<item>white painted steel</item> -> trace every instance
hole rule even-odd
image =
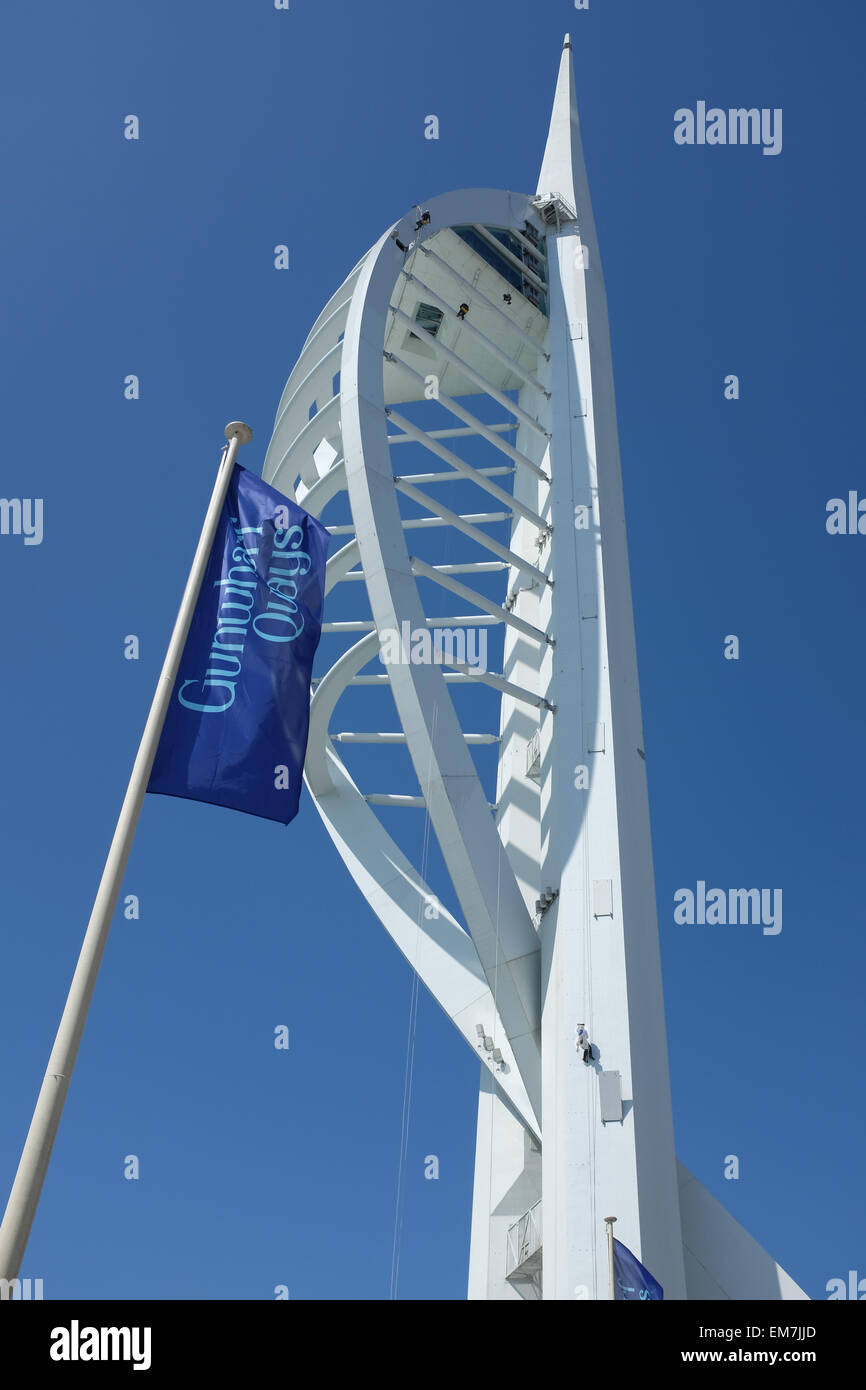
[[[803,1297],[786,1275],[761,1275],[769,1257],[725,1225],[692,1182],[683,1186],[685,1252],[673,1129],[637,671],[605,292],[581,149],[569,44],[565,43],[538,193],[556,198],[554,226],[545,226],[538,197],[481,188],[446,194],[427,203],[429,222],[416,231],[413,210],[382,235],[322,311],[286,384],[264,467],[265,478],[319,516],[333,504],[332,536],[348,538],[327,563],[328,643],[363,632],[315,681],[305,779],[330,836],[368,904],[482,1062],[468,1291],[471,1298],[608,1298],[607,1214],[616,1213],[618,1237],[646,1264],[671,1298],[726,1297],[740,1260],[749,1266],[750,1288],[777,1288],[776,1297]],[[504,631],[502,671],[401,661],[371,672],[383,634],[471,624]],[[462,922],[445,908],[371,807],[392,818],[401,807],[424,808],[437,839]],[[409,753],[413,789],[361,790],[342,759],[369,740]],[[391,693],[400,729],[392,733],[330,733],[335,708],[375,690]],[[498,513],[455,510],[421,492],[419,482],[481,488],[509,505]],[[532,1229],[543,1214],[542,1277],[530,1251],[527,1278],[507,1279],[509,1237]],[[498,717],[487,731],[465,733],[455,700],[485,687],[498,696]],[[432,381],[439,406],[460,421],[459,427],[425,429],[393,406],[428,400]],[[438,619],[424,605],[432,584],[476,603],[482,614]],[[430,529],[474,552],[412,558],[406,534]],[[620,1073],[624,1114],[620,1122],[602,1121],[597,1072]],[[402,459],[414,443],[447,461],[455,475],[403,471]],[[491,741],[499,746],[493,810],[474,761]],[[592,1067],[582,1063],[573,1045],[577,1022],[586,1022],[597,1053]],[[447,577],[459,573],[504,586],[499,599]],[[514,284],[515,276],[548,296],[549,317]],[[510,460],[508,468],[478,466],[482,447]],[[521,247],[547,263],[546,281],[521,260]],[[593,882],[610,894],[605,915],[592,911]],[[484,255],[453,229],[477,228]],[[503,247],[490,228],[512,232],[515,251]],[[575,770],[589,768],[589,791],[575,786]],[[341,611],[337,592],[368,604]],[[401,495],[428,514],[401,514]],[[513,494],[486,478],[511,475]],[[455,314],[455,294],[470,307],[466,320]],[[583,506],[591,524],[575,528],[576,508]],[[501,541],[479,527],[503,527]],[[390,454],[400,444],[399,475]]]

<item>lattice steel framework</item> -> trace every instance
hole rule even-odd
[[[305,778],[319,812],[355,883],[409,962],[482,1061],[470,1274],[470,1297],[606,1298],[608,1293],[604,1216],[617,1214],[617,1233],[676,1297],[806,1297],[675,1160],[644,757],[605,293],[580,143],[569,42],[565,43],[538,193],[531,195],[479,188],[446,194],[400,218],[359,262],[318,316],[283,392],[264,468],[265,479],[329,524],[335,541],[327,575],[326,672],[315,682]],[[437,894],[388,825],[420,808],[426,811],[451,888]],[[522,1218],[544,1241],[515,1274],[513,1243]],[[585,1021],[595,1046],[591,1066],[575,1050],[575,1027]],[[392,773],[401,748],[407,761],[398,787],[378,784],[382,764]]]

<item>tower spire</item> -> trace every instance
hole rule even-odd
[[[577,210],[578,190],[585,180],[571,48],[570,34],[566,34],[564,38],[552,112],[537,190],[538,194],[558,193]]]

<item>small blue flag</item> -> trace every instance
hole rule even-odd
[[[615,1301],[639,1300],[663,1300],[663,1288],[645,1268],[626,1246],[614,1239],[614,1271]]]
[[[147,791],[212,803],[287,824],[297,815],[307,740],[312,662],[320,639],[326,557],[330,537],[325,526],[251,472],[235,465],[181,661]]]

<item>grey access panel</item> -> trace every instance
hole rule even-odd
[[[599,1093],[602,1123],[619,1122],[623,1119],[621,1085],[621,1074],[617,1071],[602,1071],[599,1075]]]

